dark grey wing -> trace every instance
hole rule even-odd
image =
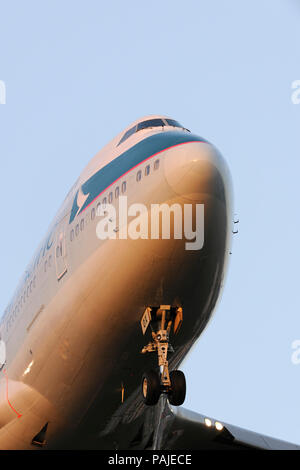
[[[219,421],[185,409],[181,407],[176,408],[170,406],[166,403],[161,418],[158,432],[156,434],[156,438],[155,447],[170,450],[219,450],[226,449],[239,450],[243,449],[280,450],[300,450],[300,446],[282,441],[253,432],[245,430],[235,426],[219,422]]]
[[[138,391],[121,406],[108,422],[106,427],[99,435],[94,447],[89,436],[89,448],[93,448],[124,450],[181,450],[185,451],[196,450],[300,450],[300,446],[265,436],[258,433],[252,432],[185,409],[181,407],[171,407],[166,396],[162,395],[156,406],[146,406],[142,404],[139,391]]]

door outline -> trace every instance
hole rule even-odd
[[[64,223],[61,223],[58,228],[56,239],[55,258],[56,268],[57,280],[60,281],[65,274],[66,274],[68,269],[67,264],[66,240],[66,234],[65,227]]]

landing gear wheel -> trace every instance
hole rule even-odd
[[[153,406],[157,404],[160,396],[161,391],[160,386],[160,378],[158,374],[153,370],[151,370],[143,374],[142,383],[142,394],[144,403],[149,406]]]
[[[178,406],[182,405],[184,403],[186,394],[186,383],[185,376],[183,372],[179,370],[175,370],[175,371],[170,372],[171,390],[169,391],[168,398],[171,405]]]

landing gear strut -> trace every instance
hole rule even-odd
[[[160,374],[153,370],[151,370],[143,374],[142,383],[142,392],[143,400],[146,405],[152,406],[157,404],[161,393],[167,394],[170,403],[175,406],[182,405],[185,399],[186,391],[186,382],[183,372],[176,370],[169,373],[169,366],[167,358],[168,352],[175,352],[169,342],[169,338],[172,326],[173,324],[174,334],[177,334],[182,324],[183,319],[182,308],[173,308],[167,305],[163,305],[158,308],[146,308],[141,321],[141,326],[144,336],[149,325],[152,331],[152,341],[141,350],[142,354],[157,352],[158,356],[158,365],[160,368]]]

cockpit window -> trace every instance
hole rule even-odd
[[[133,127],[126,132],[120,141],[118,145],[119,145],[129,138],[130,136],[136,132],[136,127],[138,126],[135,126]]]
[[[176,121],[172,119],[166,119],[154,118],[156,119],[152,119],[144,121],[138,124],[127,131],[126,132],[121,139],[118,145],[122,144],[125,141],[132,135],[137,132],[144,129],[156,127],[161,127],[168,126],[177,127],[183,129],[185,129],[181,124]]]
[[[170,126],[182,128],[184,128],[184,126],[183,126],[178,122],[172,119],[166,119],[167,124]]]
[[[150,120],[139,123],[137,127],[137,131],[142,130],[147,128],[156,127],[162,127],[166,125],[162,119],[152,119]]]

